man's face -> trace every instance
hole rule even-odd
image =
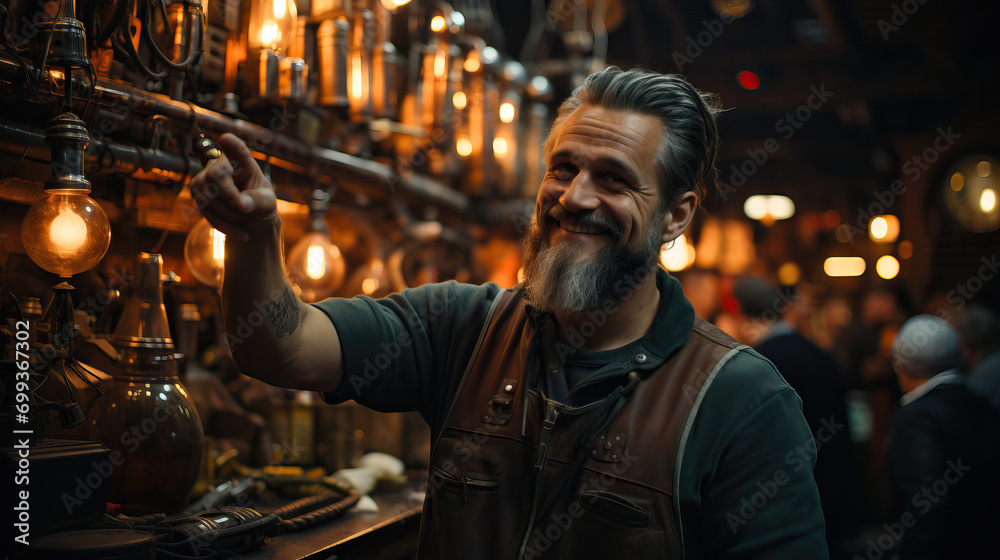
[[[585,105],[567,118],[554,141],[547,163],[547,171],[536,201],[535,222],[526,242],[525,285],[529,302],[552,311],[580,311],[620,301],[624,294],[614,287],[624,275],[645,276],[653,267],[660,248],[664,213],[659,211],[660,189],[655,161],[664,129],[657,117]]]

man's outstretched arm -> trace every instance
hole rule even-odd
[[[202,201],[202,212],[212,225],[226,236],[225,275],[222,296],[225,330],[235,361],[241,372],[277,386],[329,392],[339,386],[343,369],[340,341],[334,325],[322,311],[304,303],[295,295],[285,272],[280,219],[278,215],[274,191],[245,144],[231,133],[219,138],[223,156],[209,162],[189,183],[194,200]]]

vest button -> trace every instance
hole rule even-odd
[[[648,357],[644,354],[642,354],[641,353],[636,355],[634,359],[636,363],[642,364],[646,362]]]
[[[636,379],[638,376],[637,372],[633,371],[634,372],[630,372],[627,377],[628,381],[632,381]]]

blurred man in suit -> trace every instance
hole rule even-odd
[[[963,365],[962,349],[956,331],[945,320],[929,315],[918,315],[904,323],[893,343],[889,357],[904,395],[901,400],[903,407],[889,442],[888,455],[898,507],[901,544],[901,559],[996,558],[994,538],[1000,528],[1000,471],[1000,415],[986,400],[967,389],[964,376],[959,372]]]

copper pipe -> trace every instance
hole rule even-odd
[[[167,97],[115,82],[99,79],[93,88],[86,80],[73,77],[73,92],[77,100],[86,103],[89,99],[111,115],[121,117],[122,113],[143,117],[162,115],[182,126],[190,126],[194,119],[202,130],[220,135],[229,131],[245,140],[256,154],[268,154],[269,160],[286,169],[316,170],[321,180],[329,181],[348,191],[362,193],[376,200],[384,199],[395,193],[432,203],[457,212],[468,212],[471,204],[466,196],[430,178],[421,176],[399,177],[389,166],[319,146],[311,146],[279,133],[288,119],[277,110],[267,128]],[[47,70],[38,70],[26,65],[23,71],[35,74],[39,86],[37,95],[54,99],[63,94],[58,71],[55,77]],[[22,65],[5,53],[0,53],[0,81],[16,88],[21,82]],[[180,180],[187,169],[198,170],[197,159],[156,151],[173,164],[187,160],[194,162],[192,167],[181,166],[180,176],[166,180]],[[153,151],[105,141],[106,145],[136,151],[140,154]],[[14,147],[19,155],[24,148],[24,143],[16,142]],[[4,136],[0,145],[6,149],[12,143]],[[12,130],[21,126],[8,122],[4,126]],[[49,160],[47,153],[38,159]]]

